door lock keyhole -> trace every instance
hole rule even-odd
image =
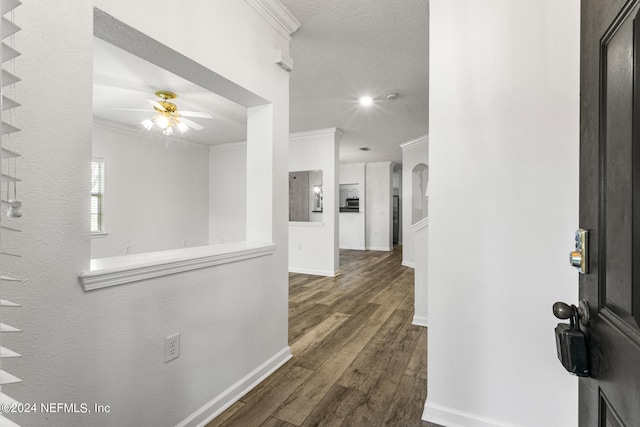
[[[580,273],[585,274],[588,272],[588,237],[589,235],[588,230],[578,229],[575,233],[575,250],[570,253],[570,265],[576,268]]]

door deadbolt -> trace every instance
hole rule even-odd
[[[589,234],[588,230],[578,229],[575,233],[575,250],[570,253],[570,264],[577,269],[582,274],[588,273],[588,238]]]

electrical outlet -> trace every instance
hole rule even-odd
[[[178,358],[180,354],[180,334],[176,332],[176,334],[169,336],[165,338],[165,364],[172,360]]]

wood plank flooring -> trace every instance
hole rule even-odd
[[[277,371],[210,423],[206,427],[367,427],[382,426],[405,427],[439,427],[421,420],[427,385],[426,345],[427,341],[426,329],[412,325],[413,311],[413,269],[401,266],[401,250],[389,252],[343,250],[339,253],[342,275],[336,278],[295,274],[289,275],[289,343],[294,357]]]

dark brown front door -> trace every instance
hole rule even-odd
[[[640,426],[640,31],[639,0],[583,0],[581,17],[581,108],[580,227],[591,230],[590,255],[590,271],[580,278],[580,298],[588,301],[592,318],[586,330],[592,378],[580,379],[580,427]]]

